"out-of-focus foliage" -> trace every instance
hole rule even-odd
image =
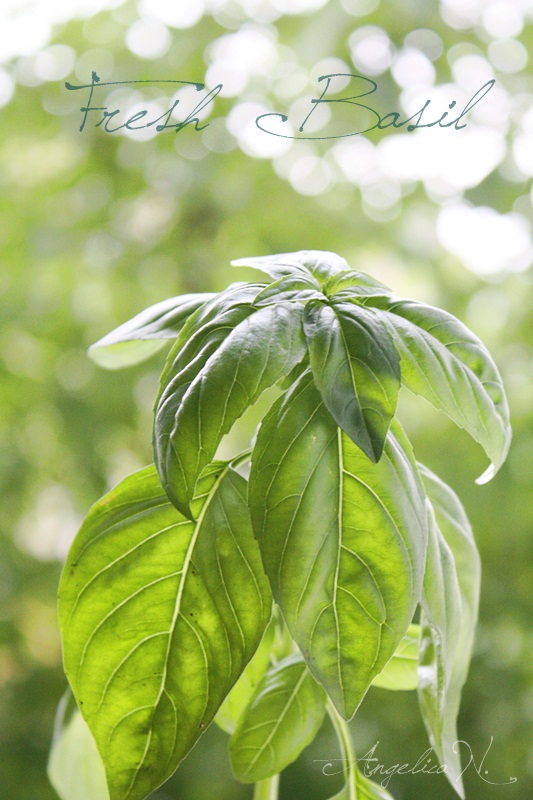
[[[106,0],[11,0],[0,10],[0,189],[2,196],[0,283],[0,686],[0,788],[10,800],[57,797],[45,777],[55,709],[65,687],[55,609],[57,581],[68,545],[89,505],[126,474],[150,462],[150,417],[165,351],[124,373],[100,371],[85,355],[88,346],[141,309],[176,294],[216,291],[249,272],[229,268],[231,258],[305,249],[333,250],[402,294],[447,308],[480,335],[499,364],[510,400],[514,437],[508,461],[493,482],[480,488],[473,483],[486,465],[481,450],[421,400],[400,397],[418,457],[441,474],[464,498],[481,553],[483,581],[476,650],[459,720],[459,732],[475,760],[463,775],[469,800],[524,800],[533,794],[532,494],[533,490],[533,319],[532,274],[533,76],[527,62],[533,46],[533,5],[526,0],[445,0],[420,3],[391,0],[185,0]],[[386,130],[340,139],[291,141],[260,132],[254,118],[272,111],[287,113],[294,136],[321,91],[320,75],[352,72],[376,80],[379,89],[365,101],[382,115],[399,110],[404,120],[431,99],[426,121],[438,119],[454,99],[459,112],[482,85],[495,78],[494,87],[465,118],[466,129]],[[382,765],[415,764],[428,746],[414,696],[372,689],[353,725],[358,751],[363,756],[379,740],[375,755]],[[145,108],[160,117],[179,96],[183,120],[206,91],[224,85],[215,101],[201,114],[204,130],[105,132],[93,111],[79,132],[88,91],[68,91],[63,83],[89,84],[94,70],[103,82],[154,80],[206,82],[206,90],[142,84],[96,88],[93,103],[132,114]],[[232,781],[225,735],[213,726],[157,798],[249,797],[251,790]],[[326,798],[341,788],[342,780],[320,773],[325,760],[337,757],[327,724],[322,735],[282,779],[282,797]],[[393,775],[387,788],[398,798],[453,797],[442,775]],[[351,106],[321,104],[305,126],[309,137],[344,133],[352,123]],[[255,425],[252,413],[235,434],[245,444]],[[357,93],[357,84],[337,82],[337,99]]]

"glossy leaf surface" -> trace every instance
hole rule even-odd
[[[327,251],[299,251],[290,253],[259,257],[248,257],[235,260],[231,262],[233,266],[245,266],[258,269],[277,280],[289,276],[309,278],[311,276],[317,280],[320,286],[333,276],[342,271],[346,271],[349,267],[345,259],[334,253]]]
[[[349,776],[348,780],[342,790],[334,796],[331,800],[394,800],[393,796],[384,787],[368,778],[355,768],[353,774]]]
[[[493,463],[478,480],[478,484],[489,480],[505,460],[509,448],[511,436],[508,407],[500,375],[489,353],[479,339],[457,319],[443,310],[412,301],[389,297],[369,297],[367,303],[380,309],[401,357],[402,382],[412,391],[423,396],[435,406],[443,411],[458,425],[464,428],[484,449]]]
[[[218,710],[215,721],[220,728],[229,734],[233,734],[240,718],[244,712],[254,693],[257,686],[262,679],[270,664],[270,656],[274,641],[275,630],[274,619],[271,620],[256,652]]]
[[[255,297],[264,285],[255,284],[246,286],[236,285],[220,295],[197,312],[184,327],[169,355],[161,379],[160,391],[156,404],[153,439],[155,463],[162,482],[169,496],[175,501],[172,485],[179,480],[173,475],[177,468],[172,448],[172,437],[175,433],[175,420],[183,398],[191,384],[236,326],[256,311],[252,304]],[[180,510],[190,516],[190,508],[188,504]]]
[[[108,800],[109,797],[104,766],[90,731],[77,707],[67,709],[73,703],[72,694],[69,689],[70,701],[65,695],[59,705],[53,741],[48,764],[48,777],[61,800]]]
[[[373,686],[390,690],[415,690],[418,685],[418,654],[419,648],[420,626],[412,624],[403,638],[393,656],[379,675],[372,682]]]
[[[204,294],[187,294],[165,300],[150,307],[112,331],[89,348],[89,354],[93,361],[100,366],[110,369],[126,367],[143,361],[159,350],[170,339],[175,339],[189,317],[215,295],[206,293]]]
[[[366,273],[350,269],[342,270],[328,278],[322,287],[325,294],[342,299],[345,294],[347,298],[356,294],[377,294],[381,295],[390,292],[387,286]]]
[[[456,723],[462,689],[468,672],[473,646],[478,611],[480,580],[480,560],[469,522],[462,506],[455,493],[426,467],[419,466],[434,513],[433,531],[429,540],[435,542],[428,547],[428,569],[425,576],[422,604],[424,611],[420,649],[419,682],[419,698],[421,710],[431,743],[441,762],[447,766],[446,776],[456,791],[464,798],[459,750],[453,747],[458,738]]]
[[[249,499],[254,530],[261,549],[264,566],[290,632],[298,644],[314,677],[324,686],[342,715],[351,718],[375,676],[381,671],[405,635],[420,596],[427,543],[425,496],[407,441],[398,426],[389,435],[382,460],[376,466],[339,430],[324,405],[308,371],[303,374],[286,396],[276,402],[261,424],[252,456]]]
[[[251,529],[246,501],[246,481],[226,464],[214,462],[195,501],[196,523],[185,519],[167,499],[153,466],[133,474],[93,507],[74,542],[61,580],[59,602],[66,672],[79,705],[95,739],[107,770],[110,800],[140,800],[166,780],[209,723],[258,646],[271,613],[271,597]]]
[[[253,314],[243,313],[244,319],[222,340],[182,395],[184,384],[179,372],[175,379],[169,380],[170,374],[166,376],[166,384],[161,395],[156,415],[156,456],[163,485],[177,508],[190,517],[190,505],[198,477],[214,456],[220,441],[246,409],[254,403],[265,389],[282,379],[302,360],[305,354],[305,339],[302,327],[302,308],[296,304],[282,304],[258,309]],[[179,355],[185,359],[187,346]]]
[[[301,655],[292,655],[270,668],[258,686],[230,741],[230,752],[232,767],[237,778],[243,782],[255,782],[278,773],[295,760],[301,752],[315,737],[323,721],[326,711],[326,695],[311,675]]]
[[[277,280],[265,287],[257,296],[253,304],[259,307],[282,301],[293,300],[305,301],[314,297],[323,297],[318,283],[313,277],[302,274],[293,275],[291,274]]]
[[[328,410],[340,428],[374,461],[379,461],[391,420],[395,412],[400,381],[399,357],[385,325],[376,313],[351,303],[311,301],[305,308],[304,323],[314,381]]]

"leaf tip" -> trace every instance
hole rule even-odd
[[[488,483],[495,475],[497,470],[495,466],[492,462],[489,466],[474,482],[478,485],[482,485]]]

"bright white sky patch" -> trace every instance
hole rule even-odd
[[[140,57],[151,60],[158,58],[165,54],[169,48],[171,43],[171,38],[168,29],[162,22],[155,20],[146,20],[140,19],[133,23],[128,29],[126,36],[126,43],[131,52]]]
[[[452,206],[445,207],[440,211],[437,222],[437,235],[442,246],[455,255],[473,272],[482,276],[492,275],[507,271],[516,272],[524,271],[533,262],[533,249],[530,225],[522,215],[511,213],[503,215],[488,207],[474,208],[463,202]]]
[[[398,85],[404,88],[410,86],[430,86],[434,83],[436,74],[433,65],[426,55],[419,50],[414,48],[405,48],[395,57],[392,67],[392,73],[395,80]]]
[[[533,176],[533,133],[528,133],[519,135],[515,139],[513,145],[513,156],[516,164],[524,175],[529,176]]]
[[[246,88],[251,77],[260,76],[264,77],[272,74],[278,62],[276,40],[276,34],[271,28],[264,26],[244,25],[238,32],[224,35],[213,41],[208,48],[208,52],[211,62],[206,74],[205,82],[209,85],[216,85],[222,83],[223,87],[220,93],[222,97],[234,97],[240,94]]]
[[[324,6],[329,0],[271,0],[273,7],[282,13],[291,14],[297,14],[315,11]]]
[[[67,488],[59,484],[51,484],[43,489],[37,498],[34,509],[21,518],[15,537],[17,543],[22,550],[43,561],[64,559],[82,520],[75,510],[72,498]]]
[[[427,186],[439,186],[442,194],[450,196],[462,190],[476,186],[493,171],[503,158],[505,153],[505,140],[501,134],[489,128],[476,127],[459,131],[430,129],[409,134],[392,134],[380,142],[378,146],[379,161],[384,172],[401,180],[423,180]]]
[[[519,35],[522,31],[524,22],[522,11],[517,4],[508,0],[495,0],[487,5],[482,15],[483,25],[488,34],[496,39],[501,39],[510,38]]]
[[[321,194],[329,188],[332,184],[332,176],[330,167],[324,160],[314,155],[309,155],[295,160],[289,172],[289,180],[294,189],[300,194],[312,196]]]
[[[355,30],[349,37],[349,47],[352,60],[356,68],[362,71],[364,75],[376,76],[386,71],[391,64],[393,56],[393,46],[385,30],[376,26],[364,26]]]
[[[359,185],[364,185],[380,179],[382,173],[377,167],[376,149],[373,143],[364,137],[355,137],[351,139],[341,140],[335,143],[331,151],[334,159],[346,180]]]
[[[153,19],[170,26],[180,29],[184,29],[192,27],[198,23],[202,17],[205,11],[205,3],[201,0],[141,0],[140,7],[143,16]]]
[[[4,106],[8,103],[12,96],[14,91],[14,82],[11,76],[5,70],[0,68],[0,107]]]
[[[499,71],[509,73],[516,73],[526,68],[529,58],[527,49],[522,43],[514,39],[507,39],[507,40],[491,42],[488,48],[489,57],[492,63]]]
[[[231,134],[237,139],[242,150],[249,155],[261,158],[275,158],[286,152],[291,145],[291,140],[265,134],[256,126],[256,117],[269,112],[264,106],[251,102],[237,104],[233,107],[228,116],[226,122],[227,127]],[[287,128],[286,135],[292,135],[292,129],[290,123],[286,123]]]

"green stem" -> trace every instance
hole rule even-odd
[[[248,449],[235,456],[231,461],[231,467],[235,469],[242,464],[250,460],[251,454],[252,453],[251,449]]]
[[[347,800],[357,800],[356,775],[356,759],[354,751],[349,727],[346,721],[338,712],[331,700],[328,697],[327,704],[327,711],[333,725],[339,744],[344,765],[347,765],[346,796]]]
[[[275,664],[295,652],[295,644],[292,639],[284,621],[278,606],[274,603],[274,618],[276,622],[275,635],[272,657]]]
[[[255,783],[254,790],[253,800],[278,800],[279,774],[277,774],[271,777]]]

